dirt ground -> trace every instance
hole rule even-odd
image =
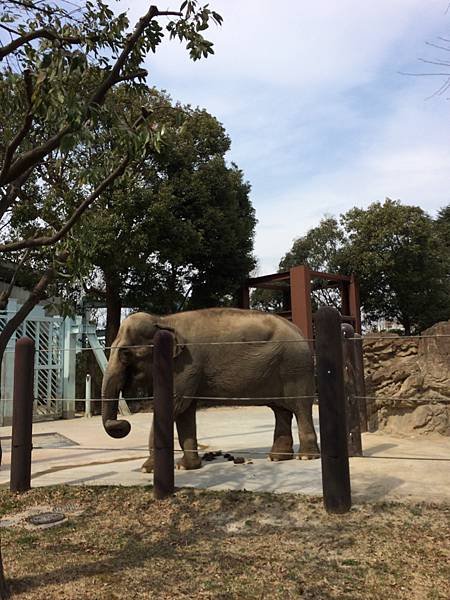
[[[15,496],[4,490],[0,490],[0,513],[3,518],[2,543],[5,571],[16,599],[168,599],[315,599],[364,600],[392,598],[410,600],[450,598],[450,540],[448,534],[450,505],[384,502],[358,505],[345,515],[329,515],[324,512],[321,498],[309,496],[231,491],[227,492],[181,489],[172,498],[155,502],[151,487],[85,487],[59,486],[32,490],[21,496]],[[35,528],[23,518],[32,511],[61,511],[68,517],[53,528]]]
[[[271,462],[267,460],[273,438],[274,420],[272,411],[267,407],[218,407],[199,410],[197,414],[198,435],[202,453],[219,450],[252,460],[250,464],[235,465],[221,458],[204,464],[198,471],[175,471],[175,484],[179,487],[193,487],[217,491],[238,490],[306,494],[318,497],[322,492],[321,460]],[[151,417],[147,412],[128,416],[132,430],[127,438],[113,439],[104,432],[100,417],[74,419],[37,423],[33,425],[32,487],[58,485],[99,485],[146,486],[152,483],[152,475],[141,471],[141,467],[148,454],[148,435]],[[364,457],[350,458],[351,483],[353,503],[406,500],[415,502],[450,503],[450,437],[436,435],[424,436],[414,435],[408,436],[388,435],[383,432],[362,434]],[[0,472],[0,487],[9,487],[10,445],[11,428],[3,427],[0,431],[3,442],[3,460]],[[315,406],[314,417],[317,432],[319,431],[317,410]],[[293,422],[293,437],[297,443],[297,433]]]

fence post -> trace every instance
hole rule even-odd
[[[360,428],[361,432],[368,432],[368,423],[367,408],[365,396],[364,361],[363,354],[363,344],[362,335],[355,333],[354,349],[355,353],[355,376],[356,394],[358,401],[360,420]]]
[[[16,344],[14,374],[13,410],[12,425],[11,471],[10,478],[10,491],[15,492],[23,492],[30,489],[31,475],[32,427],[34,392],[34,358],[35,346],[34,341],[27,337],[22,337]]]
[[[92,417],[91,400],[91,376],[88,372],[86,375],[85,384],[85,417]]]
[[[321,307],[315,314],[317,368],[318,382],[319,416],[321,449],[322,483],[325,509],[329,512],[336,513],[346,513],[351,507],[351,493],[346,428],[345,403],[341,330],[341,315],[335,308],[327,307]]]
[[[344,370],[344,379],[347,425],[347,443],[349,456],[362,456],[362,448],[360,424],[360,414],[359,409],[360,405],[360,401],[357,397],[356,370],[355,333],[354,328],[349,324],[345,323],[341,325],[342,335]]]
[[[154,498],[162,499],[174,493],[174,407],[173,398],[174,394],[173,379],[173,338],[169,331],[160,330],[154,337],[153,360],[153,377],[154,411],[153,419],[154,435]]]

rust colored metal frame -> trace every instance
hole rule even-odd
[[[283,291],[283,310],[280,315],[290,320],[299,327],[305,337],[310,341],[313,337],[313,320],[311,298],[312,280],[319,279],[326,281],[326,288],[336,287],[340,289],[342,308],[342,320],[352,325],[356,333],[361,334],[361,321],[358,283],[354,275],[351,276],[313,271],[306,265],[294,266],[288,271],[248,279],[246,283],[241,290],[241,308],[250,308],[249,295],[251,288],[259,288]]]

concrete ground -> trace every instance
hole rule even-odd
[[[218,450],[251,459],[251,463],[236,465],[221,458],[204,464],[201,469],[194,471],[176,471],[175,482],[178,487],[186,486],[218,490],[233,489],[260,491],[301,493],[318,495],[322,493],[320,460],[271,462],[266,457],[272,441],[274,420],[272,411],[265,407],[216,407],[197,411],[198,437],[202,452]],[[128,418],[133,426],[128,437],[120,440],[112,439],[104,432],[100,417],[84,418],[37,423],[33,425],[32,487],[60,484],[81,485],[146,485],[152,482],[152,475],[140,472],[140,468],[147,455],[147,441],[151,415],[146,413],[137,413]],[[440,502],[450,502],[450,438],[413,436],[409,437],[389,435],[378,432],[363,434],[364,458],[350,458],[353,501],[406,500]],[[7,486],[9,481],[10,443],[11,427],[2,427],[0,431],[3,449],[3,459],[0,471],[0,485]],[[318,432],[317,412],[314,418]]]

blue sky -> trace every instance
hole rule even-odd
[[[237,163],[252,186],[251,197],[258,220],[255,249],[259,264],[258,274],[276,271],[280,259],[290,248],[294,239],[316,225],[325,214],[338,215],[354,206],[366,207],[371,203],[389,197],[420,206],[433,215],[450,201],[449,94],[429,98],[445,79],[405,76],[399,72],[433,73],[441,68],[420,63],[418,58],[450,60],[450,53],[427,46],[426,41],[437,41],[438,36],[450,37],[449,0],[378,0],[374,3],[349,0],[209,0],[210,6],[224,17],[222,28],[213,27],[207,37],[215,42],[215,56],[193,64],[178,41],[165,42],[148,60],[149,84],[167,90],[174,100],[205,108],[222,122],[233,142],[228,159]],[[146,12],[148,3],[141,0],[121,0],[120,10],[128,9],[131,21]],[[178,2],[158,4],[160,9],[177,8]]]

